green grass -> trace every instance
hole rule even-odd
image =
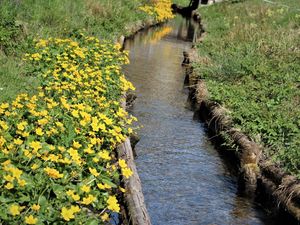
[[[228,2],[200,9],[206,26],[207,34],[203,43],[198,45],[201,61],[196,67],[202,77],[206,79],[211,99],[220,103],[230,110],[234,123],[256,141],[260,142],[268,149],[264,153],[282,166],[288,171],[299,176],[300,162],[300,75],[300,40],[299,36],[300,28],[300,11],[296,10],[300,2],[296,0],[275,0],[276,4],[267,3],[261,0],[252,0],[232,4]]]
[[[0,65],[2,65],[0,71],[0,91],[1,99],[4,100],[11,100],[20,92],[33,93],[36,86],[38,82],[34,77],[29,76],[25,76],[23,71],[22,61],[17,59],[13,57],[8,57],[1,55],[0,56]]]
[[[25,69],[21,60],[24,54],[32,49],[32,40],[35,39],[53,37],[61,37],[63,38],[82,30],[88,35],[95,36],[101,39],[107,39],[114,40],[121,34],[129,34],[129,25],[138,20],[145,20],[148,16],[137,8],[144,4],[146,0],[88,0],[84,1],[78,0],[29,0],[25,1],[9,0],[4,0],[0,2],[0,82],[0,102],[6,101],[14,98],[17,94],[26,90],[31,90],[40,83],[37,79],[22,76]]]

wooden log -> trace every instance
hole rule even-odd
[[[134,160],[134,154],[131,145],[130,139],[126,137],[126,139],[117,149],[119,159],[124,159],[131,170],[132,170],[133,174],[129,179],[124,179],[124,184],[126,191],[124,194],[125,199],[125,203],[127,208],[129,224],[134,225],[151,225],[151,221],[145,203],[141,183],[137,170]],[[124,109],[126,108],[126,97],[124,96],[121,104]]]
[[[128,215],[129,219],[129,223],[133,225],[151,225],[151,223],[144,200],[144,197],[142,191],[141,182],[134,161],[134,157],[129,138],[127,138],[123,144],[118,147],[118,153],[119,159],[124,159],[127,163],[128,167],[133,171],[133,175],[128,179],[124,181],[126,192],[124,193],[127,206]]]

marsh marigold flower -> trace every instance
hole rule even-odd
[[[109,209],[113,211],[114,212],[118,212],[120,211],[120,207],[117,200],[115,196],[109,196],[108,201],[107,199],[108,209]]]
[[[49,167],[45,167],[47,168],[44,168],[44,170],[48,175],[50,177],[55,179],[62,178],[63,176],[63,174],[60,174],[59,171],[58,171],[55,169]]]
[[[25,223],[28,224],[36,224],[38,220],[37,218],[33,217],[33,215],[28,215],[30,216],[25,216]]]
[[[39,211],[40,207],[40,205],[38,204],[34,204],[31,206],[32,210],[37,211]]]
[[[131,176],[132,176],[133,173],[131,169],[129,168],[122,168],[121,171],[123,176],[126,176],[124,177],[129,178]]]
[[[77,206],[71,206],[70,209],[69,209],[65,207],[62,208],[61,212],[61,216],[62,216],[64,220],[69,221],[70,221],[70,220],[75,218],[74,214],[80,212],[80,208]]]
[[[10,206],[9,211],[11,215],[15,216],[20,215],[21,212],[24,207],[20,207],[18,204],[14,204]]]

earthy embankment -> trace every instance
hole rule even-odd
[[[293,217],[296,221],[300,221],[300,180],[286,172],[281,168],[275,165],[263,154],[267,152],[262,145],[254,141],[240,129],[237,129],[230,115],[228,115],[228,109],[224,108],[221,104],[214,101],[209,98],[209,90],[206,84],[205,79],[201,79],[202,75],[200,70],[195,70],[195,66],[199,65],[199,63],[205,63],[200,57],[196,46],[188,53],[184,53],[186,70],[186,74],[189,88],[189,100],[192,104],[195,111],[195,115],[199,116],[206,124],[210,133],[219,144],[228,143],[235,146],[237,150],[229,150],[225,148],[221,149],[222,153],[236,159],[234,162],[239,169],[240,188],[248,195],[258,198],[262,198],[270,202],[269,207],[276,211],[286,212]],[[199,50],[201,53],[201,41],[207,37],[205,33],[199,41]]]

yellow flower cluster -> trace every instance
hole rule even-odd
[[[174,16],[172,12],[171,5],[172,4],[171,0],[152,0],[151,4],[140,7],[139,9],[145,12],[151,16],[155,16],[155,19],[159,22],[161,22],[169,19],[174,18]]]
[[[26,55],[25,59],[28,63],[28,72],[42,79],[42,84],[35,95],[20,94],[13,102],[0,104],[0,176],[3,181],[0,187],[2,199],[6,201],[0,203],[0,210],[9,214],[7,223],[18,224],[24,223],[29,224],[43,223],[43,221],[72,221],[76,224],[80,224],[82,218],[88,217],[99,222],[103,220],[108,220],[110,212],[120,212],[120,207],[114,194],[123,188],[118,185],[121,175],[128,178],[132,175],[132,171],[127,165],[125,161],[117,161],[114,150],[133,130],[127,127],[136,119],[128,115],[119,102],[126,91],[134,88],[121,72],[121,66],[128,63],[128,52],[120,52],[120,46],[92,37],[82,36],[72,39],[65,39],[51,38],[47,40],[40,40],[36,45],[35,52]],[[93,208],[102,214],[90,215],[88,208]],[[57,218],[52,217],[57,214]]]

